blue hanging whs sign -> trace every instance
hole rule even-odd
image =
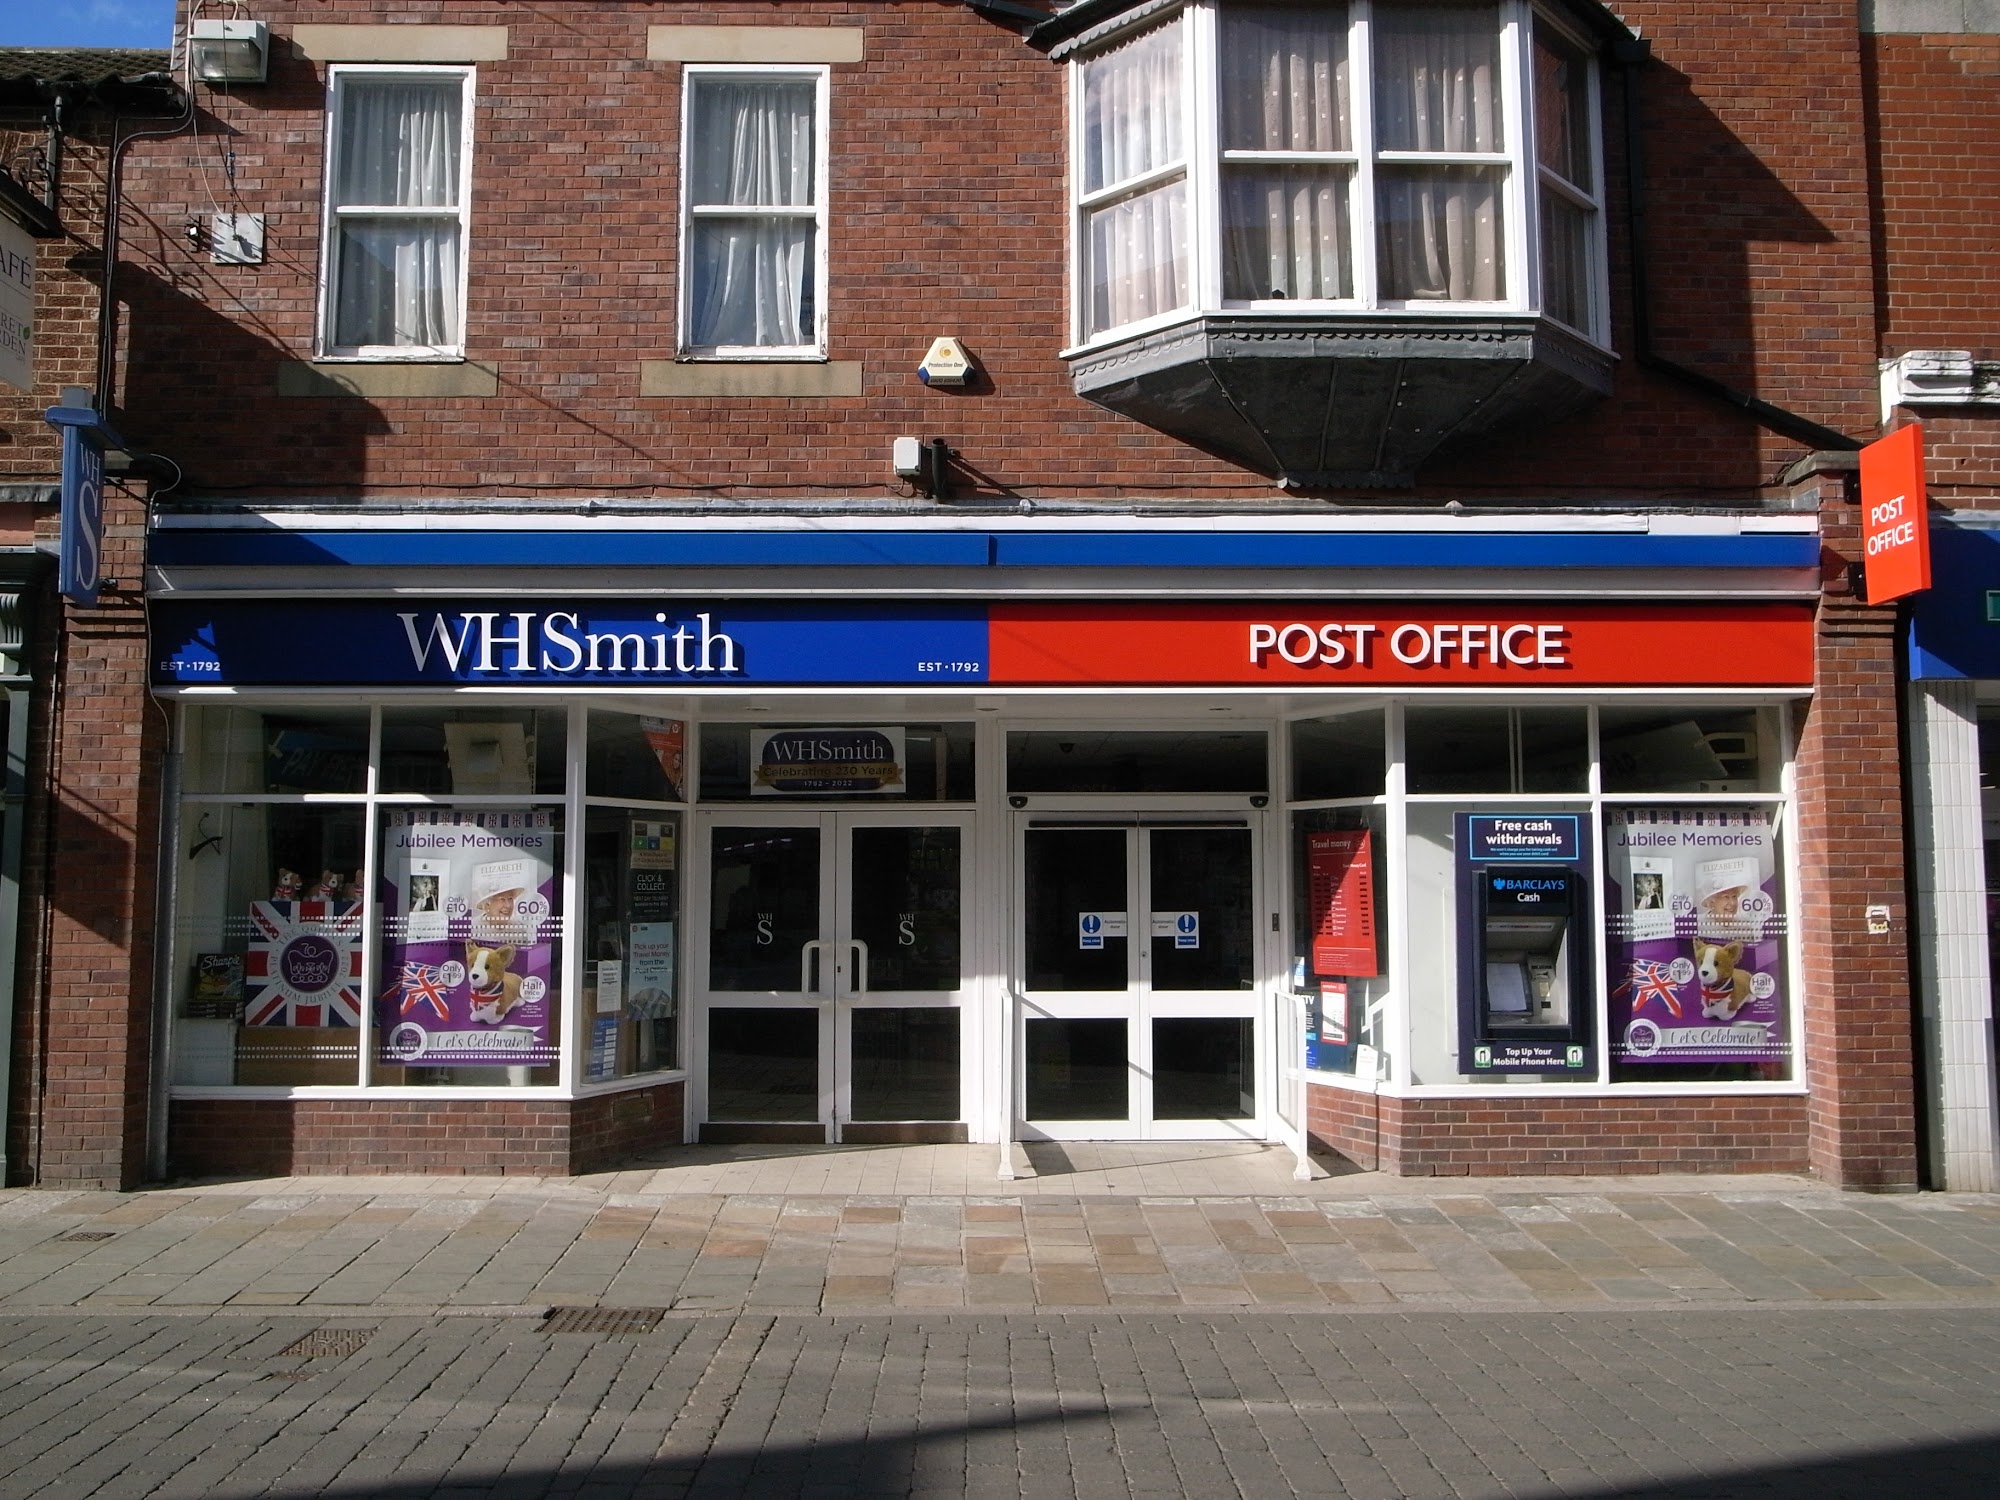
[[[104,453],[107,447],[123,449],[125,445],[89,405],[69,405],[48,408],[44,419],[63,433],[58,574],[58,591],[72,602],[87,606],[96,604],[102,583]]]

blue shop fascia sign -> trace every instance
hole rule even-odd
[[[168,600],[154,603],[152,677],[155,686],[571,686],[584,688],[814,684],[927,686],[986,682],[988,630],[985,606],[867,601],[706,602],[600,599],[497,603],[492,600]]]
[[[1909,603],[1909,668],[1912,679],[2000,680],[2000,531],[1950,526],[1933,526],[1931,536],[1932,584],[1929,590],[1912,597]]]

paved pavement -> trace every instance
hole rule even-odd
[[[742,1497],[746,1500],[832,1500],[836,1497],[1354,1497],[1358,1500],[1555,1497],[1699,1500],[1991,1500],[2000,1463],[2000,1313],[1822,1309],[1679,1313],[1087,1314],[665,1317],[647,1332],[563,1334],[530,1317],[320,1319],[291,1316],[0,1318],[0,1495],[9,1500],[241,1500],[272,1495],[409,1500],[441,1496]]]
[[[682,1153],[653,1169],[580,1179],[307,1179],[182,1185],[132,1194],[0,1192],[0,1500],[479,1496],[1008,1497],[1556,1497],[1992,1500],[2000,1471],[2000,1197],[1852,1196],[1793,1178],[1405,1181],[1355,1174],[1293,1182],[1289,1157],[1251,1147],[1036,1148],[1037,1176],[1002,1186],[978,1147],[773,1153],[741,1148]]]
[[[564,1180],[311,1178],[180,1187],[130,1194],[0,1193],[0,1311],[284,1307],[406,1312],[589,1305],[709,1312],[1286,1308],[1296,1310],[1406,1305],[1517,1308],[1872,1303],[1941,1308],[2000,1305],[2000,1198],[1964,1195],[1861,1196],[1795,1178],[1395,1180],[1365,1173],[1294,1183],[1286,1154],[1261,1148],[1126,1148],[1062,1171],[1072,1152],[1038,1152],[1046,1170],[1006,1192],[888,1194],[855,1190],[883,1163],[933,1184],[980,1148],[934,1147],[787,1154],[720,1147],[665,1169]],[[1147,1190],[1192,1178],[1240,1183],[1237,1195]],[[705,1192],[733,1168],[750,1190]]]

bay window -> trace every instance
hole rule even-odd
[[[1602,345],[1602,244],[1594,65],[1590,52],[1552,19],[1519,0],[1350,0],[1346,3],[1250,3],[1246,0],[1193,0],[1076,53],[1077,339],[1084,344],[1199,313],[1285,311],[1540,313]]]
[[[354,358],[452,358],[462,356],[465,291],[465,248],[470,168],[468,137],[473,76],[470,68],[336,67],[329,70],[326,206],[319,344],[321,355]]]

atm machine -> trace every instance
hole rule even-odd
[[[1590,1036],[1593,1006],[1589,980],[1592,947],[1586,852],[1581,818],[1574,814],[1511,814],[1487,816],[1460,814],[1457,832],[1460,1022],[1460,1067],[1469,1074],[1595,1075]]]

